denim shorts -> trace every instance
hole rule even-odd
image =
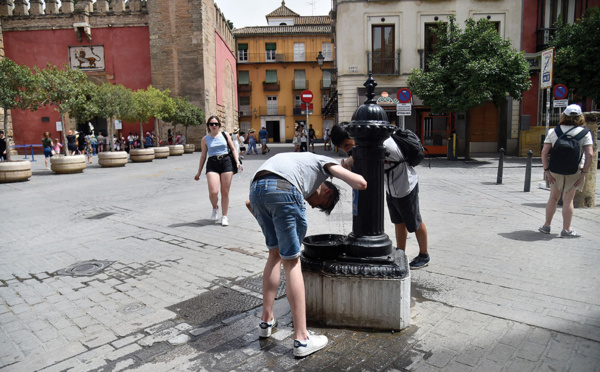
[[[220,156],[212,156],[208,158],[206,168],[206,173],[213,172],[221,174],[227,172],[233,172],[234,166],[229,155],[225,154]]]
[[[278,249],[282,259],[289,260],[297,258],[301,255],[301,244],[306,234],[308,225],[304,200],[302,195],[296,188],[287,181],[275,175],[270,175],[253,182],[250,189],[250,204],[256,219],[261,227],[268,250]]]

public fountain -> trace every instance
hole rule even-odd
[[[367,89],[367,100],[354,112],[351,122],[343,127],[356,142],[352,152],[354,162],[353,171],[363,176],[367,182],[367,189],[361,191],[353,190],[352,212],[353,216],[352,232],[348,235],[326,234],[309,236],[304,239],[304,248],[301,259],[306,291],[307,320],[321,325],[384,330],[402,330],[410,325],[410,273],[405,253],[394,248],[392,242],[384,231],[384,161],[386,153],[383,143],[397,127],[388,122],[386,112],[373,100],[376,81],[370,75],[364,85]]]

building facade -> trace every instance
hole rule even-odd
[[[318,138],[322,138],[325,128],[333,126],[333,117],[324,115],[322,111],[329,99],[333,76],[329,70],[334,58],[332,38],[331,21],[330,16],[301,16],[285,6],[285,0],[282,5],[266,16],[268,25],[247,27],[234,30],[237,46],[239,113],[241,129],[246,132],[251,128],[257,130],[264,126],[268,131],[272,142],[292,142],[296,123],[306,123],[308,110],[308,123],[312,124]],[[308,90],[312,93],[312,100],[305,108],[302,101],[302,93]],[[323,56],[325,62],[321,68],[317,63],[317,58],[320,52]]]
[[[482,1],[477,0],[419,1],[380,1],[333,0],[333,11],[337,73],[337,102],[339,113],[339,121],[349,121],[356,108],[365,100],[363,84],[368,74],[372,73],[378,84],[375,98],[388,114],[389,121],[414,131],[431,154],[446,154],[449,136],[452,132],[456,133],[458,154],[485,152],[495,152],[502,146],[510,153],[518,151],[519,103],[508,97],[505,104],[499,110],[491,103],[472,109],[470,113],[470,128],[467,133],[465,113],[433,112],[416,96],[412,96],[410,115],[397,116],[398,90],[407,87],[407,79],[413,69],[426,68],[428,58],[433,51],[435,40],[432,31],[439,21],[446,21],[449,15],[454,15],[459,25],[464,29],[464,21],[469,18],[477,19],[485,18],[493,22],[502,37],[510,40],[514,48],[520,50],[522,11],[522,2],[513,0]]]
[[[17,63],[44,68],[47,64],[82,69],[93,82],[120,84],[132,90],[144,89],[151,85],[160,89],[170,89],[172,96],[188,97],[192,103],[204,110],[207,115],[219,115],[231,130],[237,125],[236,65],[233,36],[224,16],[211,0],[180,0],[166,1],[116,0],[78,1],[76,7],[73,1],[63,0],[60,5],[55,0],[0,1],[0,19],[5,55]],[[11,135],[15,144],[39,144],[43,133],[48,130],[55,137],[60,137],[56,127],[61,118],[54,108],[46,106],[34,111],[12,110],[13,129]],[[65,124],[65,128],[87,133],[108,132],[105,118],[97,118],[88,123],[78,123],[69,119]],[[199,144],[206,131],[205,124],[188,130],[188,143]],[[121,123],[121,135],[139,131],[139,123]],[[171,124],[160,122],[159,132],[164,139]],[[151,121],[143,126],[144,132],[155,129],[155,123]]]

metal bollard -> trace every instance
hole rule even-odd
[[[503,167],[504,155],[505,151],[502,147],[499,151],[500,152],[499,159],[498,167],[497,180],[496,184],[502,184],[503,172]]]
[[[527,154],[526,172],[525,177],[524,192],[530,192],[531,181],[532,163],[532,157],[533,151],[529,150]]]

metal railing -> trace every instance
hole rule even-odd
[[[370,50],[367,54],[367,60],[368,72],[374,75],[400,75],[400,57],[401,53],[399,50],[396,54],[394,58],[387,58],[378,56],[374,56]]]
[[[538,52],[546,49],[549,47],[549,43],[553,35],[557,29],[557,28],[552,27],[550,28],[541,28],[536,31],[536,51]]]
[[[244,56],[246,59],[241,61],[238,55],[238,64],[253,63],[270,63],[293,62],[315,62],[319,52],[304,52],[304,59],[300,56],[293,53],[275,53],[273,59],[267,60],[266,52],[262,52],[258,53],[248,53]],[[332,60],[327,60],[324,62],[333,62],[333,58]]]
[[[286,106],[278,106],[274,107],[270,106],[260,106],[259,108],[259,112],[260,116],[281,116],[285,115],[285,110]]]
[[[271,83],[267,83],[266,81],[263,81],[263,90],[266,91],[279,91],[280,89],[280,83],[279,81]]]
[[[248,92],[252,91],[252,82],[247,83],[249,84],[238,84],[238,92]]]

